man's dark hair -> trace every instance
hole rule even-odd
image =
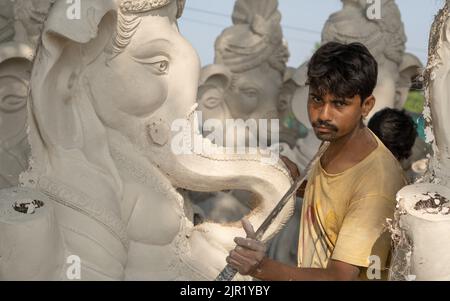
[[[401,111],[397,109],[385,108],[374,115],[370,120],[368,126],[371,130],[395,156],[398,160],[407,159],[411,156],[411,150],[417,137],[417,126],[409,115],[408,116],[404,110]]]
[[[343,44],[335,42],[330,42],[320,47],[314,54],[310,60],[308,66],[308,81],[310,86],[322,96],[328,93],[341,98],[351,98],[358,94],[361,98],[361,103],[371,95],[377,83],[378,69],[378,65],[375,59],[364,45],[360,43]]]

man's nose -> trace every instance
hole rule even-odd
[[[326,103],[320,108],[319,115],[319,119],[323,121],[330,121],[332,116],[331,117],[332,112],[331,111],[330,104]]]

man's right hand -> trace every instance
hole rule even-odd
[[[266,244],[260,241],[256,240],[256,234],[253,227],[248,220],[249,219],[244,218],[241,222],[246,233],[247,238],[237,237],[234,240],[237,245],[234,250],[231,251],[226,259],[227,263],[237,270],[241,275],[251,275],[257,272],[257,270],[261,264],[266,255],[267,248]]]

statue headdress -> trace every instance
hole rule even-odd
[[[244,72],[254,68],[266,61],[274,68],[284,74],[286,68],[286,64],[289,57],[289,52],[283,40],[282,28],[280,23],[281,19],[281,15],[278,9],[278,0],[237,0],[233,12],[232,19],[234,25],[226,29],[219,37],[216,42],[216,63],[221,63],[229,67],[232,72]]]
[[[162,8],[169,5],[174,1],[177,1],[177,18],[181,17],[185,4],[185,0],[122,0],[119,5],[116,38],[115,36],[113,47],[113,56],[119,55],[130,42],[131,38],[136,31],[141,20],[140,15],[141,14]]]
[[[123,13],[142,13],[161,8],[170,4],[174,0],[125,0],[120,4],[120,8]],[[178,0],[177,3],[178,9],[177,18],[181,17],[185,4],[185,0]]]
[[[359,0],[342,0],[345,8],[348,4],[349,12],[344,9],[331,15],[325,25],[322,34],[322,42],[325,43],[331,41],[335,41],[343,43],[360,42],[366,45],[371,52],[377,59],[383,54],[389,59],[400,65],[402,61],[406,42],[406,36],[404,30],[404,26],[401,20],[400,12],[394,0],[381,0],[381,19],[369,19],[367,15],[368,2]]]
[[[13,38],[15,33],[14,26],[14,21],[13,2],[9,1],[2,1],[0,4],[0,43],[11,41]]]
[[[21,0],[14,0],[14,13],[17,23],[16,25],[17,33],[16,39],[29,43],[31,43],[35,48],[38,42],[45,22],[49,13],[50,9],[56,0],[41,0],[37,1]]]

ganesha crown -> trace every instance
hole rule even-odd
[[[170,4],[172,0],[125,0],[121,2],[120,6],[120,10],[124,13],[142,13],[161,8]]]

